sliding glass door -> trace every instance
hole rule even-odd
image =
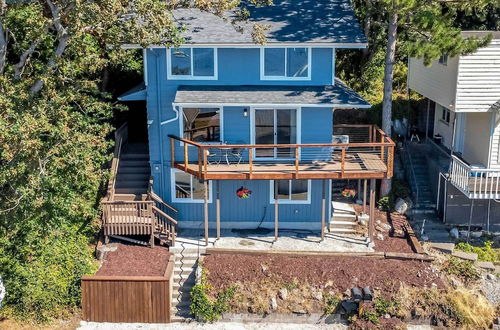
[[[297,144],[297,109],[256,109],[254,121],[255,144]],[[255,151],[255,158],[288,159],[294,158],[294,148],[280,147],[273,147],[269,148],[257,148]]]

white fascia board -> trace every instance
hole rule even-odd
[[[346,108],[367,109],[371,108],[371,105],[361,105],[339,104],[293,104],[273,103],[263,104],[235,103],[177,103],[173,102],[174,106],[189,107],[204,107],[211,106],[209,107],[226,106],[233,106],[256,107],[301,107],[324,108]]]
[[[194,44],[188,44],[181,44],[179,47],[188,47],[197,48],[201,47],[220,48],[251,48],[274,47],[300,47],[323,48],[340,48],[359,49],[363,49],[368,47],[368,43],[267,43],[265,46],[263,45],[252,43],[232,43],[222,44],[208,43],[204,44],[200,43]],[[142,49],[143,47],[137,44],[125,44],[120,47],[123,49]],[[146,48],[167,48],[166,46],[160,45],[151,45]]]

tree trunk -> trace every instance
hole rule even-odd
[[[106,66],[103,71],[102,73],[101,90],[103,92],[107,92],[109,83],[110,75],[108,66]]]
[[[393,81],[393,69],[395,62],[396,49],[398,14],[394,11],[389,14],[388,30],[386,54],[385,58],[384,81],[383,110],[382,113],[382,130],[389,136],[391,136],[392,116],[392,103]],[[381,190],[381,195],[386,196],[391,190],[391,179],[386,179],[382,181]]]
[[[8,41],[7,40],[7,31],[3,26],[2,22],[0,20],[0,74],[3,74],[6,65],[7,45]]]
[[[369,40],[371,27],[371,19],[372,21],[371,12],[371,0],[367,0],[365,1],[366,11],[366,16],[364,22],[364,33],[367,39],[368,40]],[[367,47],[363,49],[363,55],[366,59],[368,57],[369,53],[369,47]]]

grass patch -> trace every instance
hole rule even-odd
[[[480,278],[480,274],[473,264],[473,262],[459,259],[459,258],[452,257],[446,261],[443,265],[442,270],[448,274],[454,275],[463,281],[466,285],[475,281]]]
[[[494,241],[487,241],[481,246],[474,246],[470,244],[462,242],[456,245],[456,249],[466,252],[473,253],[477,253],[479,261],[487,261],[491,262],[496,263],[500,262],[500,249],[496,249],[492,247]]]

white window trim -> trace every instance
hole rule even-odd
[[[271,80],[278,81],[282,80],[289,81],[306,81],[311,80],[312,64],[312,47],[285,47],[269,46],[264,47],[260,47],[260,80]],[[308,53],[308,73],[307,77],[286,77],[287,57],[287,51],[285,51],[285,76],[266,76],[264,73],[264,63],[265,65],[264,57],[265,57],[264,53],[266,48],[282,48],[286,49],[295,48],[306,48]]]
[[[302,107],[294,106],[296,107],[290,106],[286,106],[281,105],[277,106],[266,107],[258,106],[250,106],[250,144],[256,144],[255,139],[255,110],[270,110],[278,109],[276,110],[285,109],[295,109],[297,112],[297,120],[296,127],[297,131],[296,134],[297,140],[295,144],[301,144],[301,139],[302,125],[301,121],[302,113]],[[253,160],[289,160],[294,158],[264,158],[262,157],[256,158],[254,151],[253,153]],[[299,152],[300,154],[300,147]]]
[[[191,106],[182,107],[184,106],[179,106],[179,137],[184,138],[184,128],[183,126],[184,122],[184,118],[183,109],[186,108],[210,108],[217,109],[219,110],[220,132],[220,142],[224,142],[224,114],[223,107],[221,106],[207,106],[199,105],[201,106],[197,106],[189,107]],[[210,145],[211,144],[220,144],[217,142],[197,142],[197,143]],[[180,141],[180,146],[184,146],[184,142]]]
[[[311,186],[312,188],[311,180],[307,180],[308,183],[307,188],[307,200],[278,199],[278,204],[311,204]],[[275,180],[270,180],[270,204],[274,204],[275,203],[274,194],[274,190]],[[291,182],[295,180],[293,179],[287,181],[289,181],[290,189],[291,187]]]
[[[193,178],[195,179],[197,178],[190,174],[180,170],[179,169],[171,168],[170,184],[171,192],[171,201],[174,203],[204,203],[204,199],[199,199],[201,200],[190,198],[177,198],[175,192],[175,173],[184,173],[190,175],[191,179],[191,188],[192,186],[192,182]],[[212,203],[212,197],[213,191],[212,186],[212,182],[210,179],[208,182],[209,195],[208,198],[208,203]]]
[[[167,78],[170,80],[218,80],[218,55],[217,48],[211,47],[202,47],[205,48],[209,48],[214,50],[214,76],[194,76],[193,69],[193,61],[194,59],[192,54],[194,47],[179,47],[182,48],[189,48],[191,53],[190,60],[191,58],[191,75],[173,75],[171,72],[171,62],[172,64],[171,55],[171,48],[166,48],[167,68]]]

